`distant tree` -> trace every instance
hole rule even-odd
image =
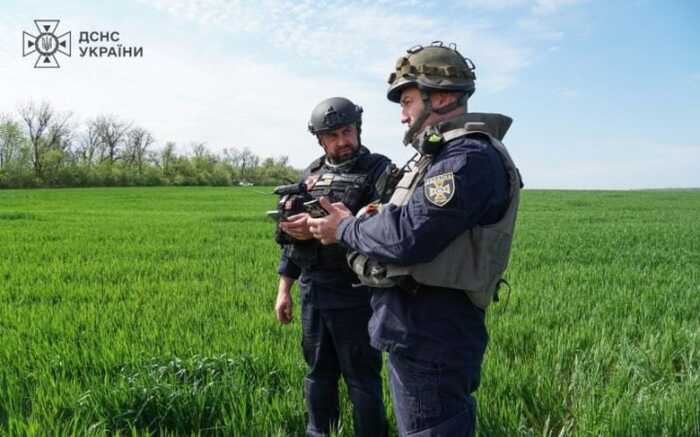
[[[247,146],[240,154],[239,161],[240,174],[243,181],[254,182],[255,176],[256,171],[259,164],[260,158],[251,151]]]
[[[281,167],[287,167],[289,162],[289,157],[285,155],[283,155],[277,159],[276,164]]]
[[[95,119],[97,134],[99,138],[99,142],[102,147],[100,161],[107,161],[112,164],[119,155],[120,148],[124,146],[130,126],[130,124],[120,120],[115,115],[101,115]]]
[[[236,148],[223,148],[223,158],[224,162],[228,163],[232,168],[236,168],[240,166],[241,154]]]
[[[7,115],[0,115],[0,169],[4,168],[15,159],[19,155],[21,146],[24,141],[24,137],[20,125],[17,121],[13,120],[11,116]]]
[[[43,176],[44,158],[49,151],[56,151],[63,152],[69,143],[68,138],[70,134],[69,122],[71,115],[70,113],[62,113],[56,112],[46,101],[38,105],[32,102],[21,107],[19,111],[21,116],[25,123],[27,133],[30,143],[32,155],[32,164],[35,176],[39,177]],[[57,154],[52,152],[51,156],[53,160]]]
[[[96,153],[103,149],[102,139],[99,130],[99,123],[97,119],[90,119],[86,124],[87,130],[80,135],[75,152],[76,156],[81,163],[90,168],[97,158]]]
[[[154,141],[153,136],[145,129],[138,127],[133,127],[126,134],[126,146],[124,152],[125,162],[130,166],[136,170],[138,175],[141,176],[144,171],[144,166],[148,147],[152,145]]]
[[[161,152],[160,157],[160,165],[164,176],[168,177],[172,175],[172,170],[173,164],[176,158],[175,147],[176,149],[176,144],[173,142],[167,142]]]

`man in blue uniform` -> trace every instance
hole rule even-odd
[[[435,42],[428,47],[416,46],[401,57],[389,79],[388,99],[401,105],[401,122],[409,125],[403,142],[414,146],[418,152],[388,203],[354,216],[341,204],[322,199],[321,204],[330,213],[325,218],[308,220],[312,234],[325,244],[338,242],[352,250],[349,261],[363,283],[373,286],[372,315],[369,328],[372,345],[387,352],[392,397],[400,436],[469,436],[475,434],[476,404],[471,394],[479,387],[482,360],[488,339],[485,323],[485,310],[496,294],[508,261],[521,185],[519,173],[501,141],[512,120],[499,114],[468,113],[466,102],[474,91],[474,65],[456,50],[456,46]]]
[[[381,371],[382,364],[380,351],[370,346],[367,326],[371,314],[369,289],[364,286],[352,288],[359,280],[347,265],[345,249],[339,245],[324,246],[312,238],[307,225],[309,214],[299,213],[280,223],[281,230],[291,237],[284,247],[278,271],[280,275],[275,313],[280,323],[289,323],[292,316],[292,301],[290,290],[295,280],[299,278],[303,335],[302,348],[309,370],[304,381],[304,394],[308,411],[307,436],[328,436],[330,431],[337,424],[339,415],[338,385],[339,375],[343,375],[353,407],[354,428],[356,436],[377,437],[386,435],[387,427],[382,396]],[[387,157],[369,152],[360,142],[362,108],[345,98],[335,97],[320,102],[313,110],[308,128],[317,138],[325,153],[305,170],[302,180],[313,198],[324,196],[344,204],[352,211],[357,212],[359,208],[378,197],[375,186],[390,161]]]

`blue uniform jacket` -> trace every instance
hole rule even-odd
[[[452,172],[454,176],[454,195],[445,206],[437,206],[427,200],[422,181],[405,206],[385,205],[379,214],[365,218],[345,218],[337,230],[337,239],[348,247],[370,257],[387,263],[406,265],[430,261],[454,239],[469,228],[497,222],[507,210],[509,187],[507,173],[500,156],[485,137],[470,136],[456,139],[446,144],[428,168],[424,179]],[[371,342],[374,346],[383,350],[400,353],[431,361],[479,365],[488,339],[485,328],[483,311],[470,303],[465,293],[456,291],[427,291],[411,294],[396,288],[373,290],[372,305],[374,313],[370,325]]]

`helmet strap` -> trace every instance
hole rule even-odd
[[[452,102],[440,108],[433,108],[434,112],[442,115],[450,112],[460,107],[465,107],[466,101],[465,94],[456,99]]]
[[[420,88],[419,89],[424,106],[422,111],[415,120],[409,127],[404,136],[403,141],[404,145],[412,144],[416,148],[415,144],[417,139],[416,137],[423,124],[425,121],[433,111],[431,100],[428,92]]]
[[[466,108],[466,101],[468,97],[466,93],[454,101],[440,108],[433,108],[428,92],[424,89],[420,89],[421,97],[424,103],[424,108],[415,121],[409,128],[404,137],[404,144],[406,145],[410,143],[419,153],[432,155],[438,152],[444,144],[444,139],[437,128],[433,126],[428,126],[420,132],[417,131],[432,112],[443,115],[450,112],[457,108],[462,107]]]

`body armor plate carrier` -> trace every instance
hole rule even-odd
[[[372,187],[369,186],[368,174],[373,163],[372,155],[366,148],[361,147],[357,158],[352,165],[334,167],[328,165],[323,156],[310,165],[306,180],[309,187],[308,192],[312,198],[328,197],[331,202],[342,202],[355,214],[361,206],[370,201],[369,196]],[[323,246],[316,240],[307,240],[305,241],[297,241],[286,246],[287,255],[295,264],[304,269],[333,270],[347,269],[346,256],[347,250],[338,244]]]
[[[508,263],[522,184],[517,168],[501,140],[511,120],[497,114],[466,114],[467,122],[464,128],[456,129],[443,133],[446,143],[461,137],[477,136],[488,140],[502,158],[510,184],[509,204],[503,217],[494,224],[473,227],[457,237],[430,262],[406,266],[384,265],[355,252],[348,254],[348,262],[363,284],[374,287],[396,287],[409,276],[414,283],[423,284],[425,288],[436,287],[464,291],[476,306],[486,309],[493,300]],[[432,156],[424,154],[410,172],[406,173],[397,186],[389,203],[398,206],[405,205],[423,179],[432,160]]]

